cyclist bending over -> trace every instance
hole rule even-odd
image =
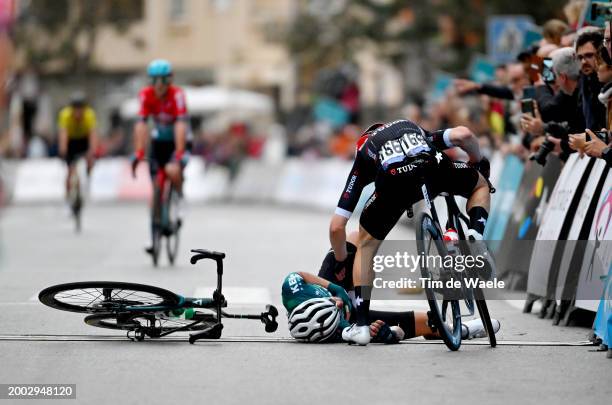
[[[335,266],[340,267],[347,257],[346,243],[346,225],[359,199],[362,190],[367,184],[375,182],[375,189],[361,213],[353,277],[355,288],[355,323],[343,332],[344,340],[366,346],[371,340],[368,326],[370,297],[373,277],[372,262],[379,246],[407,208],[423,198],[420,183],[421,176],[426,180],[431,200],[442,191],[466,197],[470,223],[467,235],[470,240],[482,240],[490,204],[489,162],[481,156],[477,140],[473,133],[466,127],[456,127],[430,133],[409,120],[398,120],[384,124],[376,124],[369,127],[358,141],[355,160],[330,225],[330,239],[336,262]],[[442,151],[457,146],[464,150],[469,156],[469,163],[453,163]]]
[[[148,65],[147,72],[152,84],[142,89],[139,94],[140,105],[139,118],[134,127],[135,147],[135,152],[132,158],[132,169],[134,176],[137,165],[145,157],[145,148],[149,136],[148,119],[152,117],[154,126],[151,132],[151,143],[148,156],[151,177],[154,181],[158,168],[163,167],[168,177],[181,198],[178,211],[179,225],[182,217],[182,196],[183,170],[188,160],[187,142],[188,130],[188,117],[185,97],[182,89],[172,84],[173,73],[171,64],[165,60],[158,59],[153,61]],[[153,251],[149,246],[147,252]]]
[[[93,166],[96,148],[97,148],[96,115],[93,109],[87,105],[86,97],[84,93],[78,91],[71,95],[70,104],[61,110],[58,117],[59,139],[59,154],[65,161],[68,167],[68,172],[65,183],[66,193],[68,197],[71,182],[76,170],[76,162],[82,155],[86,155],[87,165],[87,172],[89,173]]]
[[[333,250],[328,251],[317,275],[305,272],[293,272],[286,277],[282,286],[282,302],[288,314],[290,334],[296,339],[311,342],[340,342],[343,328],[349,327],[356,317],[350,300],[354,296],[352,276],[358,234],[354,232],[349,235],[346,247],[348,255],[341,269],[337,268]],[[369,314],[369,331],[371,338],[380,343],[396,343],[401,340],[421,336],[427,339],[440,339],[438,333],[431,327],[432,323],[427,312],[403,311],[381,311],[371,310]],[[469,339],[487,336],[480,319],[473,319],[462,324],[462,339]],[[496,333],[499,329],[500,322],[492,319]]]

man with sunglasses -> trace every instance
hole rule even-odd
[[[145,158],[145,147],[149,136],[148,119],[152,117],[154,126],[151,132],[151,142],[148,157],[151,176],[154,178],[159,168],[163,167],[170,180],[181,197],[179,208],[179,221],[181,217],[183,170],[188,160],[188,152],[186,147],[188,131],[188,117],[185,96],[182,89],[172,84],[173,75],[172,66],[167,60],[158,59],[151,62],[148,66],[147,71],[151,84],[140,91],[139,98],[140,102],[139,119],[134,126],[135,150],[132,160],[132,170],[134,175],[138,163]],[[147,252],[151,252],[151,248],[146,248]]]
[[[597,77],[598,64],[597,57],[598,50],[603,44],[603,36],[600,30],[592,27],[588,27],[577,37],[575,48],[576,52],[576,56],[581,66],[581,74],[579,84],[579,88],[582,105],[582,109],[586,124],[586,128],[596,131],[606,126],[606,112],[605,108],[598,100],[598,96],[601,90],[602,86]]]

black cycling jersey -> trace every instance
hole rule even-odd
[[[393,174],[400,173],[410,170],[410,162],[424,154],[431,156],[437,152],[453,147],[449,138],[449,130],[444,130],[429,132],[409,120],[398,120],[388,123],[370,127],[358,142],[355,160],[344,189],[337,206],[336,213],[349,218],[358,203],[362,191],[364,187],[375,180],[379,172],[387,172]]]

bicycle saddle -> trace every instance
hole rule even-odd
[[[203,249],[192,249],[190,252],[195,253],[191,258],[191,263],[194,264],[201,259],[205,259],[209,258],[215,260],[220,260],[224,259],[226,255],[223,252],[211,251]]]

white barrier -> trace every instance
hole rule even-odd
[[[12,193],[12,201],[18,203],[61,201],[65,195],[65,184],[66,168],[64,163],[58,159],[29,159],[21,162],[17,167],[15,177],[14,189]]]

